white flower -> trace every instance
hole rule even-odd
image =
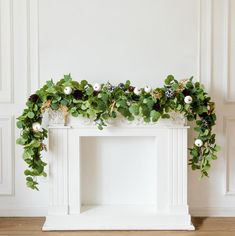
[[[141,89],[140,89],[136,87],[135,86],[134,93],[136,95],[140,95],[141,93]]]
[[[67,96],[68,95],[72,93],[72,88],[68,86],[64,88],[64,92]]]
[[[184,102],[187,104],[193,103],[192,102],[192,97],[191,96],[187,96],[184,98]]]
[[[146,93],[150,93],[152,89],[151,87],[147,85],[148,86],[145,86],[144,90]]]
[[[94,91],[95,91],[99,92],[101,89],[101,85],[97,83],[93,85],[93,87]]]
[[[201,139],[197,139],[195,140],[195,144],[197,147],[201,147],[203,144],[202,140]]]
[[[34,122],[32,125],[32,127],[35,132],[43,130],[42,129],[41,124],[38,122]]]

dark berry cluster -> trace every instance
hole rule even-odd
[[[78,100],[82,99],[83,95],[83,92],[80,90],[75,90],[73,94],[74,98]]]
[[[32,94],[29,98],[28,100],[32,102],[36,103],[39,97],[37,94]]]

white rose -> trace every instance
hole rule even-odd
[[[141,89],[140,89],[136,87],[135,86],[134,93],[136,95],[140,95],[141,93]]]
[[[34,122],[32,125],[33,130],[37,132],[37,131],[41,131],[42,129],[41,124],[38,122]]]
[[[193,103],[192,102],[192,97],[191,96],[187,96],[184,98],[184,102],[187,104]]]
[[[67,96],[68,95],[72,93],[72,88],[68,86],[64,88],[64,92]]]
[[[201,139],[197,139],[195,140],[195,144],[197,147],[201,147],[203,144],[202,140]]]
[[[150,93],[152,89],[150,86],[145,86],[144,90],[146,93]]]
[[[93,87],[94,91],[95,91],[99,92],[101,89],[101,85],[97,83],[96,84],[95,83]]]

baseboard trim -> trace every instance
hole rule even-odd
[[[190,213],[192,216],[199,217],[235,217],[235,207],[190,207]]]
[[[46,206],[40,206],[34,207],[26,206],[24,207],[8,207],[6,208],[0,207],[0,217],[43,217],[47,215],[48,207]]]
[[[0,207],[0,217],[16,217],[20,216],[25,217],[43,217],[47,215],[48,207],[46,206],[38,206],[36,207],[25,206],[21,207],[8,207],[6,208]],[[199,217],[235,217],[235,207],[190,207],[190,213],[192,216]]]

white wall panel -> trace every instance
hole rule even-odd
[[[235,61],[235,14],[234,16],[235,8],[235,2],[232,0],[228,0],[224,2],[226,7],[225,17],[226,31],[225,30],[226,43],[225,54],[226,58],[225,59],[227,64],[225,69],[227,74],[227,77],[225,81],[225,98],[227,102],[235,102],[235,67],[234,69]]]
[[[226,194],[235,196],[235,174],[234,170],[235,166],[235,147],[234,143],[235,137],[235,117],[226,117],[224,123],[225,121],[224,127],[225,125],[225,144],[226,144],[225,148],[226,154],[225,158],[226,164]]]
[[[27,18],[27,89],[28,94],[32,93],[40,87],[39,68],[40,64],[39,63],[39,13],[38,0],[27,0],[26,4]]]
[[[71,72],[75,79],[87,79],[92,82],[96,81],[101,82],[109,80],[114,83],[131,79],[136,85],[143,86],[147,83],[155,86],[162,84],[162,81],[168,73],[173,73],[177,76],[184,78],[191,75],[198,76],[198,41],[199,33],[198,29],[199,7],[199,1],[189,0],[181,0],[177,1],[167,0],[160,0],[156,1],[148,0],[141,0],[137,1],[133,0],[124,1],[112,0],[87,1],[81,0],[58,1],[54,0],[41,0],[39,4],[40,72],[40,78],[42,82],[50,78],[60,78],[62,74]]]
[[[13,28],[12,23],[13,21],[12,16],[13,18],[12,11],[13,11],[12,6],[12,0],[1,0],[0,3],[0,32],[1,36],[0,43],[0,103],[8,103],[13,101]]]
[[[13,163],[13,155],[12,142],[14,142],[12,139],[12,118],[10,117],[6,117],[0,116],[0,195],[11,195],[13,192],[13,178],[14,174]]]

